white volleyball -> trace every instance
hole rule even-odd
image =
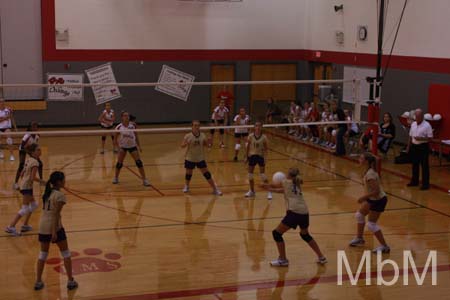
[[[277,172],[273,174],[272,182],[277,185],[281,184],[286,178],[286,175],[282,172]]]
[[[430,113],[426,113],[424,116],[424,119],[427,120],[432,120],[433,118],[433,117]]]
[[[441,120],[442,118],[443,117],[439,114],[435,114],[433,117],[433,120]]]

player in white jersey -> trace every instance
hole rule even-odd
[[[213,126],[227,125],[228,123],[228,119],[229,109],[225,106],[225,102],[224,100],[220,100],[219,105],[214,110],[211,117]],[[219,129],[220,135],[220,147],[224,149],[224,129]],[[210,131],[211,135],[211,144],[208,146],[212,146],[212,142],[214,137],[215,129],[211,129]]]
[[[286,214],[281,222],[272,232],[272,234],[277,246],[279,254],[279,258],[269,263],[273,266],[278,267],[285,267],[289,265],[289,262],[286,256],[286,252],[284,240],[282,236],[286,231],[300,227],[300,236],[311,248],[316,254],[318,258],[317,263],[321,264],[325,264],[327,260],[321,251],[317,243],[309,233],[309,212],[308,207],[305,201],[301,187],[302,181],[298,167],[289,169],[287,178],[279,185],[274,184],[268,185],[269,189],[274,192],[284,193],[285,202],[286,204]]]
[[[254,180],[254,170],[257,164],[259,167],[261,180],[266,184],[268,184],[268,180],[265,174],[265,157],[268,150],[268,140],[266,136],[262,132],[262,122],[256,122],[254,126],[254,133],[250,134],[246,146],[246,162],[248,162],[248,173],[249,185],[250,189],[245,195],[245,197],[255,197]],[[270,200],[272,199],[272,193],[269,191],[267,195],[267,199]]]
[[[25,164],[27,152],[29,147],[34,144],[39,144],[39,135],[35,134],[26,133],[23,137],[20,145],[19,146],[19,165],[16,174],[16,176],[13,188],[17,190],[20,188],[18,183],[20,176]],[[31,122],[27,128],[27,132],[34,132],[38,131],[38,126],[37,122]],[[38,170],[39,177],[42,181],[43,177],[43,166],[42,161],[38,158],[39,165]]]
[[[380,252],[385,253],[389,253],[390,249],[385,240],[381,229],[377,224],[378,219],[385,210],[388,200],[386,194],[382,188],[380,179],[377,170],[377,158],[371,153],[368,152],[361,155],[359,160],[360,164],[366,163],[368,164],[368,168],[363,178],[364,185],[366,189],[366,194],[358,199],[358,203],[360,203],[360,207],[355,216],[357,221],[357,236],[350,242],[350,246],[364,245],[363,233],[364,231],[366,215],[368,217],[368,228],[375,236],[381,245],[373,250],[374,253]]]
[[[247,138],[249,133],[249,129],[247,128],[237,128],[236,127],[234,137],[235,135],[235,152],[234,161],[238,161],[238,157],[239,151],[241,148],[241,140],[245,141]],[[240,108],[239,113],[239,114],[235,116],[234,120],[234,125],[240,126],[245,125],[249,125],[250,121],[250,117],[246,114],[246,112],[245,108]]]
[[[20,232],[17,232],[15,227],[19,220],[23,217],[25,218],[21,231],[23,232],[32,230],[32,228],[29,224],[29,220],[33,211],[38,207],[38,205],[33,195],[33,184],[35,181],[43,183],[37,177],[39,163],[38,161],[41,154],[41,150],[37,144],[34,144],[29,147],[29,153],[30,157],[28,157],[25,163],[24,168],[21,174],[20,191],[23,196],[22,205],[21,209],[18,212],[11,223],[6,227],[5,232],[9,233],[14,236],[20,235]]]
[[[113,109],[112,110],[111,105],[108,101],[105,105],[105,108],[102,113],[99,117],[98,120],[102,129],[113,129],[114,125],[115,117],[115,113]],[[101,137],[102,141],[102,149],[100,153],[104,155],[105,149],[105,144],[107,136],[105,135]],[[114,146],[114,136],[115,135],[111,134],[111,138]],[[117,149],[114,149],[115,152],[117,152]]]
[[[13,112],[11,108],[7,107],[6,106],[4,98],[0,98],[0,132],[5,133],[6,133],[10,132],[13,124]],[[3,138],[4,137],[5,137],[6,143],[8,148],[10,152],[10,161],[14,161],[15,159],[13,153],[13,139],[8,135],[3,136],[0,136],[0,145],[1,147],[1,142]],[[3,159],[4,157],[3,151],[0,149],[0,159]]]
[[[139,154],[142,150],[140,144],[137,133],[131,130],[136,129],[136,125],[134,122],[130,122],[130,116],[128,112],[124,111],[121,114],[121,123],[115,127],[116,132],[114,140],[119,151],[115,172],[115,176],[112,183],[117,185],[119,182],[119,177],[120,171],[123,166],[123,162],[128,151],[135,161],[135,163],[143,180],[143,186],[152,186],[146,177],[143,163],[140,158],[140,154]]]
[[[222,192],[217,188],[216,184],[209,171],[206,162],[205,151],[204,147],[208,145],[208,141],[204,133],[200,133],[200,123],[197,119],[192,122],[192,132],[186,134],[181,145],[181,148],[186,148],[185,159],[185,167],[186,171],[185,180],[185,185],[182,192],[186,193],[190,191],[190,183],[192,178],[193,170],[196,168],[200,169],[203,175],[213,189],[213,194],[216,195],[221,196]]]
[[[72,273],[72,268],[71,253],[68,246],[66,234],[61,219],[61,214],[63,207],[67,202],[66,198],[61,190],[65,185],[65,177],[64,173],[55,170],[51,175],[47,183],[43,197],[43,207],[40,220],[38,239],[40,243],[40,252],[38,258],[36,280],[34,287],[35,290],[40,290],[44,288],[44,284],[42,280],[42,275],[48,255],[51,242],[57,244],[64,262],[64,270],[68,278],[67,289],[72,290],[78,287],[78,283],[74,279]]]

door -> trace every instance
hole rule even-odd
[[[235,97],[234,99],[235,91],[235,86],[233,85],[219,86],[215,85],[211,87],[211,93],[210,102],[211,112],[218,104],[221,99],[225,100],[226,104],[230,111],[230,116],[234,115],[234,110]],[[235,66],[226,64],[215,64],[211,66],[211,81],[235,81]]]

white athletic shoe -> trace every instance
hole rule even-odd
[[[358,237],[354,238],[354,239],[350,241],[349,245],[353,247],[363,245],[365,244],[365,240],[363,238],[359,238]]]
[[[13,189],[15,190],[19,190],[20,188],[18,183],[14,183],[13,185]]]
[[[151,185],[148,179],[144,179],[143,181],[143,185],[146,186],[151,186]]]
[[[223,194],[217,187],[215,190],[214,188],[213,195],[219,196],[222,196]]]
[[[332,150],[336,149],[336,145],[333,144],[331,147],[331,149],[334,149]]]
[[[189,186],[185,185],[182,191],[184,192],[182,193],[188,193],[189,191]]]
[[[119,183],[119,179],[115,177],[115,179],[114,177],[112,183],[114,184],[118,184]]]
[[[273,198],[272,192],[268,192],[267,197],[268,200],[272,200]]]
[[[287,267],[289,265],[289,261],[287,260],[281,259],[279,258],[270,262],[270,265],[276,267]]]
[[[379,252],[384,253],[388,253],[390,252],[390,248],[389,246],[385,246],[381,245],[371,251],[374,253],[378,253]]]
[[[15,161],[15,157],[12,155],[11,154],[9,160],[11,161]]]
[[[15,227],[12,227],[8,226],[5,228],[5,232],[11,234],[13,236],[20,236],[20,235],[19,231],[18,233]]]
[[[33,227],[29,225],[23,225],[21,228],[21,232],[25,232],[32,231]]]
[[[323,265],[327,263],[328,262],[326,258],[326,257],[323,256],[323,257],[318,258],[317,263]]]
[[[248,191],[245,195],[245,197],[250,198],[251,197],[255,197],[255,192],[251,191]]]
[[[0,159],[3,159],[4,158],[4,154],[1,150],[0,152]]]

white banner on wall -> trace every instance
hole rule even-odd
[[[159,83],[168,82],[190,83],[195,80],[195,76],[188,74],[170,67],[164,64],[158,80]],[[182,85],[159,85],[155,87],[155,90],[169,95],[184,101],[187,101],[192,85],[180,84]]]
[[[106,84],[113,83],[117,83],[113,71],[111,63],[107,63],[87,70],[85,70],[90,83],[99,84],[101,83]],[[92,87],[92,88],[97,105],[114,100],[121,97],[121,95],[118,86],[112,85],[106,86],[96,86]]]
[[[76,87],[58,86],[58,84],[83,84],[83,74],[65,74],[47,73],[47,83],[56,85],[47,88],[47,101],[83,101],[83,87]]]
[[[366,81],[366,77],[376,77],[376,70],[373,68],[368,68],[349,66],[344,66],[344,80],[352,80],[356,79],[361,80],[358,91],[354,90],[357,86],[350,82],[345,82],[343,88],[343,101],[349,103],[355,104],[355,95],[359,95],[363,106],[367,106],[366,101],[370,100],[369,99],[370,93],[370,84]]]

